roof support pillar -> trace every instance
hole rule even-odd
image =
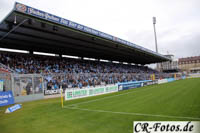
[[[60,52],[59,57],[62,58],[62,54]]]
[[[31,54],[33,54],[33,50],[29,50],[29,54],[33,55]]]

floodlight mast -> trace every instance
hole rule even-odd
[[[156,30],[155,23],[156,25],[156,17],[153,17],[153,23],[154,31],[155,41],[156,53],[158,53],[157,39]],[[157,62],[156,66],[157,68],[156,69],[160,71],[159,68],[159,64]]]
[[[153,22],[154,30],[155,42],[156,52],[158,53],[157,38],[156,31],[155,23],[156,25],[156,17],[153,17]]]

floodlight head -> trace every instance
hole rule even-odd
[[[92,40],[95,41],[97,39],[94,37],[92,37]]]
[[[45,23],[41,23],[41,27],[44,28],[46,27],[46,24]]]
[[[53,26],[53,31],[58,31],[58,27],[57,26]]]
[[[32,19],[28,19],[28,24],[31,25],[32,25],[33,22]]]
[[[153,17],[153,24],[156,24],[156,17]]]
[[[17,24],[16,15],[14,17],[14,24]]]

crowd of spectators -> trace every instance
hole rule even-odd
[[[45,78],[45,87],[49,90],[54,89],[58,89],[61,85],[64,89],[69,88],[80,87],[78,88],[100,85],[114,84],[120,82],[125,82],[139,80],[146,80],[150,79],[150,74],[157,74],[158,72],[145,66],[140,66],[127,64],[107,62],[93,61],[84,60],[80,59],[75,59],[56,57],[26,54],[20,54],[5,52],[0,52],[0,59],[1,63],[5,65],[17,73],[22,74],[42,74]]]

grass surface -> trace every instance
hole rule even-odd
[[[4,114],[6,107],[0,107],[0,133],[56,133],[54,132],[63,133],[133,133],[133,121],[183,121],[183,120],[187,121],[191,120],[200,121],[200,79],[195,79],[189,79],[177,81],[165,84],[148,86],[115,93],[92,97],[68,101],[65,101],[64,106],[65,108],[61,109],[60,98],[23,103],[23,108],[10,114]]]

